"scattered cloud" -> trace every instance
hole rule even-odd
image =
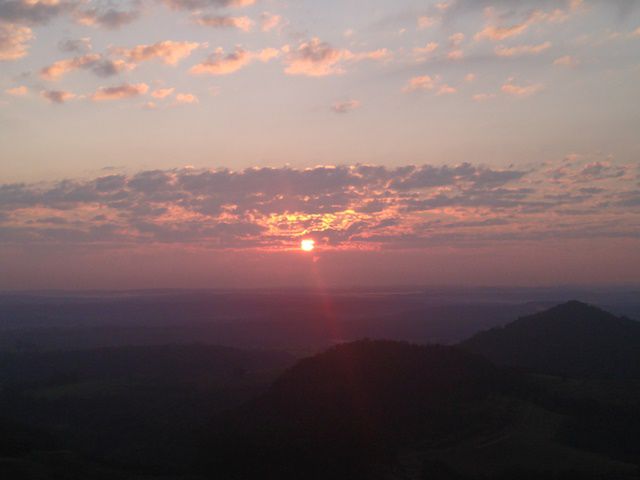
[[[536,55],[541,53],[547,50],[552,46],[551,42],[547,41],[541,44],[531,45],[520,45],[511,47],[507,47],[503,45],[496,46],[494,50],[497,56],[504,57],[515,57],[525,55]]]
[[[146,61],[157,59],[163,63],[169,65],[176,65],[182,60],[190,56],[193,51],[197,49],[206,47],[206,44],[195,42],[165,40],[149,45],[138,45],[132,48],[115,48],[111,51],[116,55],[123,57],[128,62],[137,64]]]
[[[199,103],[199,100],[197,96],[193,94],[189,93],[178,93],[175,97],[175,104],[183,105],[184,104],[194,104]]]
[[[115,75],[133,66],[121,60],[111,60],[104,57],[100,54],[89,53],[84,55],[68,59],[57,61],[52,64],[41,69],[40,76],[46,80],[56,80],[68,73],[79,69],[88,70],[100,77],[107,77]]]
[[[439,46],[438,42],[428,42],[425,46],[421,47],[415,47],[413,50],[413,54],[417,61],[422,61],[426,60],[429,56],[437,50]]]
[[[245,32],[251,31],[255,22],[246,16],[238,16],[218,15],[202,14],[193,17],[193,22],[199,25],[214,28],[235,28]]]
[[[429,75],[419,76],[413,77],[408,81],[407,85],[403,88],[403,92],[407,93],[422,92],[435,92],[437,96],[452,94],[457,92],[456,88],[442,82],[440,76],[433,77]]]
[[[65,39],[58,42],[58,47],[60,51],[68,53],[79,53],[83,54],[88,52],[92,50],[91,38],[87,37],[76,39]]]
[[[263,32],[269,32],[275,29],[277,29],[283,25],[283,20],[282,16],[268,12],[263,12],[260,16],[260,27]]]
[[[514,79],[509,79],[501,88],[502,92],[509,95],[519,97],[528,97],[536,94],[540,92],[544,89],[544,85],[540,84],[518,85],[514,83]]]
[[[463,247],[468,244],[507,242],[521,238],[584,238],[637,235],[624,226],[638,215],[628,207],[637,204],[637,195],[631,195],[635,180],[626,174],[628,167],[610,161],[585,158],[570,161],[562,160],[527,169],[497,168],[468,163],[449,166],[411,165],[392,167],[365,165],[321,166],[305,169],[283,168],[250,168],[238,171],[187,168],[143,171],[134,175],[108,174],[96,178],[48,183],[0,185],[0,244],[19,242],[93,244],[105,247],[144,243],[181,244],[211,248],[278,248],[295,243],[302,235],[320,238],[326,245],[344,248],[425,248],[440,241],[449,246]]]
[[[255,4],[257,0],[159,0],[172,9],[181,10],[198,10],[210,7],[215,8],[240,8],[250,6]]]
[[[125,83],[121,85],[109,87],[100,87],[90,98],[95,101],[104,101],[124,99],[135,97],[146,94],[149,89],[148,85],[144,83],[132,84]]]
[[[135,21],[140,17],[140,10],[118,10],[114,8],[100,9],[94,7],[89,9],[75,11],[74,15],[76,22],[82,25],[89,26],[94,26],[113,30],[118,29]]]
[[[44,90],[40,92],[41,96],[50,102],[57,104],[61,104],[65,103],[70,100],[76,98],[76,95],[72,93],[67,91],[57,90]]]
[[[27,95],[29,91],[27,87],[23,85],[11,88],[5,90],[5,93],[12,96],[23,96]]]
[[[578,59],[572,56],[568,55],[557,58],[553,63],[557,66],[560,66],[573,68],[577,67],[580,63]]]
[[[172,95],[175,90],[175,88],[161,88],[153,91],[149,94],[154,98],[159,99],[163,99],[171,95]]]
[[[334,113],[343,114],[350,112],[361,107],[361,102],[357,100],[350,99],[345,101],[338,101],[332,105],[331,109]]]
[[[491,93],[480,93],[472,95],[472,99],[476,102],[485,102],[493,99],[496,98],[496,95]]]
[[[425,29],[430,27],[436,24],[437,22],[436,18],[430,16],[422,15],[423,16],[419,16],[417,20],[417,24],[419,29]]]
[[[285,53],[285,73],[289,75],[300,75],[318,77],[342,74],[346,72],[345,63],[367,60],[382,61],[387,60],[392,56],[388,49],[382,49],[360,52],[353,52],[347,49],[335,48],[317,38],[313,38],[309,41],[302,42],[296,49],[287,46],[283,49]]]
[[[0,20],[0,61],[6,61],[17,60],[24,57],[28,54],[29,46],[29,42],[35,37],[30,27],[15,24],[2,22]]]
[[[207,74],[210,75],[227,75],[236,72],[254,62],[259,61],[265,63],[279,56],[281,52],[272,48],[268,48],[255,52],[246,50],[241,47],[237,47],[235,51],[231,53],[225,54],[224,50],[220,47],[215,50],[206,60],[194,66],[190,69],[190,73],[197,75]]]

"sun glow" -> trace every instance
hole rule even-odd
[[[311,239],[303,239],[301,242],[300,247],[303,251],[308,252],[310,252],[314,250],[315,246],[315,241]]]

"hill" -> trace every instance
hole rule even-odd
[[[540,373],[589,378],[640,378],[640,322],[623,317],[617,317],[596,307],[576,301],[571,301],[539,313],[523,317],[505,326],[478,333],[460,345],[467,350],[484,356],[497,364],[522,368]]]
[[[498,418],[489,404],[489,398],[510,388],[510,377],[482,358],[453,347],[413,345],[401,342],[364,340],[338,346],[318,355],[302,360],[282,375],[265,394],[223,418],[210,428],[211,436],[206,440],[205,462],[209,472],[224,472],[225,478],[254,478],[267,469],[277,478],[344,478],[376,478],[370,469],[383,471],[382,465],[389,465],[399,449],[410,445],[426,447],[455,442],[487,430],[499,429],[506,420]]]

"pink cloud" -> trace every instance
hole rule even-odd
[[[236,16],[214,15],[205,14],[193,17],[194,23],[203,26],[215,28],[235,28],[248,33],[253,27],[255,22],[246,16]]]
[[[146,94],[149,88],[147,84],[143,83],[139,83],[137,84],[126,84],[110,87],[100,87],[90,98],[95,101],[106,101],[123,99],[135,97]]]
[[[29,47],[29,43],[34,37],[32,30],[28,27],[15,24],[0,22],[0,61],[6,61],[17,60],[24,57],[28,54]]]
[[[150,95],[154,98],[159,99],[163,99],[171,95],[172,95],[175,90],[175,88],[159,88],[161,89],[157,89],[150,93]]]
[[[553,63],[557,66],[560,66],[573,68],[578,66],[580,62],[579,61],[578,59],[572,56],[568,55],[557,58]]]
[[[124,57],[128,62],[135,63],[157,59],[168,65],[175,65],[185,58],[189,57],[194,50],[204,47],[205,44],[195,42],[179,41],[172,41],[168,40],[155,43],[151,45],[138,45],[130,49],[124,48],[114,48],[112,53]]]
[[[226,75],[234,73],[247,66],[253,62],[258,61],[265,63],[279,56],[280,52],[272,48],[268,48],[254,52],[246,50],[241,47],[237,47],[235,51],[225,55],[223,48],[216,49],[206,60],[194,66],[190,69],[190,73],[198,75],[204,74],[213,75]]]
[[[536,94],[542,91],[545,87],[541,84],[519,85],[513,84],[513,79],[509,79],[501,88],[502,92],[509,95],[519,97],[528,97]]]
[[[175,97],[175,104],[194,104],[199,103],[199,100],[197,96],[193,94],[189,93],[178,93]]]
[[[541,53],[547,50],[553,45],[548,41],[543,43],[535,45],[522,45],[511,47],[506,47],[502,45],[495,47],[494,52],[495,50],[496,55],[502,57],[515,57],[525,55],[536,55]]]
[[[302,43],[295,49],[288,47],[284,47],[285,55],[285,73],[289,75],[300,75],[317,77],[342,74],[346,72],[344,64],[348,62],[358,62],[364,60],[371,60],[380,61],[389,59],[391,54],[386,48],[364,52],[353,52],[347,49],[338,49],[325,42],[320,41],[317,37]]]
[[[44,90],[40,92],[41,96],[47,100],[52,103],[61,104],[73,99],[77,96],[72,93],[67,91],[57,90]]]
[[[361,101],[350,99],[352,100],[341,101],[337,102],[332,105],[331,109],[334,113],[343,114],[347,113],[361,107]]]
[[[23,85],[11,88],[5,90],[5,93],[12,96],[23,96],[27,95],[29,91],[27,87]]]
[[[282,16],[268,12],[263,12],[260,16],[260,27],[263,32],[269,32],[277,28],[282,25],[283,20]]]

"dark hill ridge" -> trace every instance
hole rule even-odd
[[[509,389],[511,377],[481,357],[455,347],[414,345],[402,342],[363,340],[334,347],[327,351],[301,361],[284,373],[265,394],[226,416],[208,430],[213,434],[206,447],[210,472],[224,472],[225,478],[262,478],[261,472],[270,471],[273,478],[373,478],[361,475],[363,466],[388,461],[400,447],[411,445],[438,445],[473,436],[480,432],[502,428],[507,419],[497,416],[491,398]]]
[[[576,301],[570,301],[545,311],[521,318],[503,327],[482,332],[461,343],[462,348],[484,356],[497,364],[529,369],[535,372],[580,377],[605,378],[640,378],[640,322],[623,317],[617,317],[594,306]]]

